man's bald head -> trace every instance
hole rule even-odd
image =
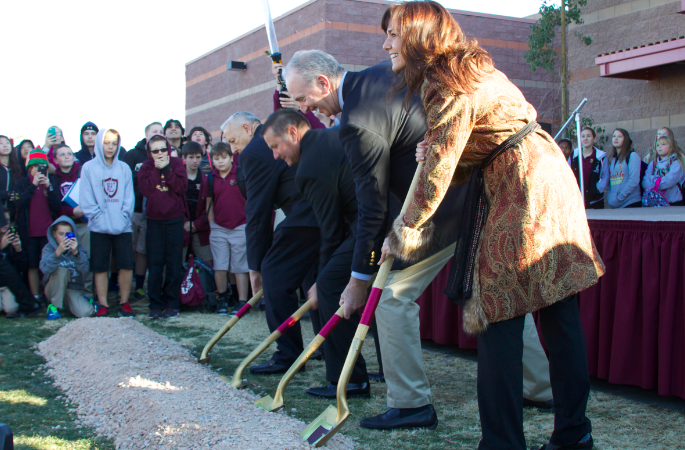
[[[224,141],[230,145],[233,153],[240,153],[251,141],[255,134],[255,130],[261,123],[257,117],[251,113],[242,111],[235,113],[227,119],[221,127],[224,137]]]

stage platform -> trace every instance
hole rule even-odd
[[[646,389],[657,389],[660,395],[674,395],[685,399],[685,207],[588,210],[588,223],[596,246],[606,266],[606,273],[597,284],[579,294],[579,306],[585,333],[590,374],[613,383],[639,386]],[[454,345],[469,349],[477,348],[477,338],[468,335],[462,330],[461,310],[444,295],[443,291],[447,281],[449,270],[449,263],[417,301],[420,305],[421,337],[442,344]]]

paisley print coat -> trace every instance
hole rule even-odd
[[[485,330],[489,323],[510,319],[543,308],[593,285],[604,272],[604,266],[592,241],[580,193],[574,176],[560,149],[546,131],[538,130],[517,146],[500,155],[484,172],[485,187],[490,211],[479,245],[475,271],[473,296],[464,307],[464,330],[474,334]],[[451,183],[461,184],[469,180],[471,168],[481,164],[494,148],[536,117],[537,113],[520,91],[504,74],[496,70],[484,77],[473,94],[456,95],[442,86],[425,81],[421,93],[429,128],[425,137],[428,150],[417,188],[406,214],[396,220],[390,238],[392,252],[402,258],[411,259],[412,254],[421,254],[425,245],[430,245],[431,219]]]

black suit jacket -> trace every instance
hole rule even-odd
[[[343,110],[340,122],[340,139],[354,175],[359,213],[357,240],[355,248],[352,270],[364,274],[371,274],[376,271],[382,243],[408,192],[416,168],[415,153],[417,144],[423,140],[427,128],[422,102],[416,95],[412,98],[407,111],[404,107],[405,90],[388,95],[394,85],[394,74],[391,69],[391,62],[385,61],[360,72],[347,72],[342,86]],[[435,233],[430,255],[455,242],[466,189],[463,185],[450,188],[433,218]],[[397,206],[389,208],[391,194],[396,197],[391,203]]]
[[[311,207],[301,196],[295,183],[295,175],[298,167],[288,167],[284,161],[274,159],[273,153],[261,136],[262,124],[257,129],[252,140],[239,155],[240,166],[244,172],[247,197],[245,207],[247,221],[246,230],[248,266],[250,270],[260,271],[262,262],[270,245],[272,230],[272,216],[275,209],[282,209],[286,217],[277,227],[319,227]]]
[[[319,263],[319,274],[338,247],[344,242],[349,232],[356,233],[356,225],[358,214],[357,202],[353,177],[338,136],[339,128],[312,129],[305,134],[301,142],[301,158],[297,169],[296,184],[303,196],[312,207],[319,224],[322,239]]]

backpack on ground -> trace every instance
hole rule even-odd
[[[205,293],[198,270],[197,271],[194,256],[190,253],[188,260],[188,265],[181,287],[181,304],[188,307],[194,307],[202,305],[205,300]]]

